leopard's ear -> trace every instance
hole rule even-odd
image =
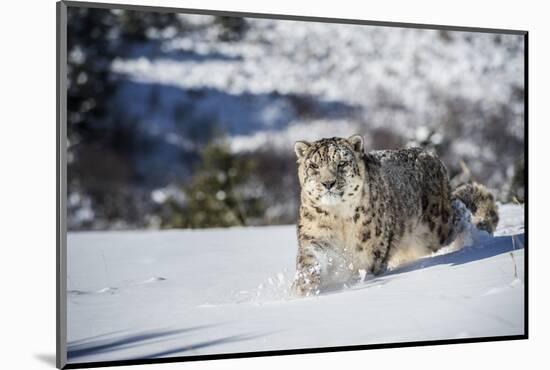
[[[297,141],[295,144],[294,148],[297,158],[299,159],[303,158],[307,150],[311,145],[309,142],[305,141]]]
[[[352,146],[354,150],[360,153],[363,153],[363,139],[361,135],[355,134],[357,135],[353,135],[347,139],[348,141]]]

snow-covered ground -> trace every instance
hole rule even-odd
[[[68,362],[82,362],[117,360],[352,345],[524,334],[524,257],[523,240],[524,210],[522,206],[504,205],[500,207],[501,221],[494,237],[481,238],[474,245],[452,253],[433,255],[342,290],[329,292],[314,297],[296,298],[289,295],[296,250],[295,226],[193,230],[154,231],[94,232],[68,233]]]

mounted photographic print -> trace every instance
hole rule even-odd
[[[340,19],[75,2],[58,2],[58,338],[58,368],[68,368],[214,359],[527,338],[527,32]]]

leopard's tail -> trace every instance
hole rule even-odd
[[[462,202],[471,213],[471,223],[476,226],[478,230],[483,230],[493,235],[499,220],[498,210],[494,196],[489,191],[485,186],[475,182],[471,182],[459,186],[452,192],[452,201],[458,200]]]

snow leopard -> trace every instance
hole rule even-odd
[[[359,134],[346,138],[326,138],[313,142],[301,141],[295,142],[300,188],[300,205],[297,225],[298,249],[296,260],[296,273],[291,291],[300,296],[318,294],[325,289],[363,277],[368,273],[377,275],[403,262],[409,261],[431,253],[451,244],[462,230],[465,220],[490,233],[494,231],[499,218],[495,199],[485,186],[475,183],[465,184],[452,191],[446,167],[434,153],[420,148],[409,148],[365,152],[363,139]]]

